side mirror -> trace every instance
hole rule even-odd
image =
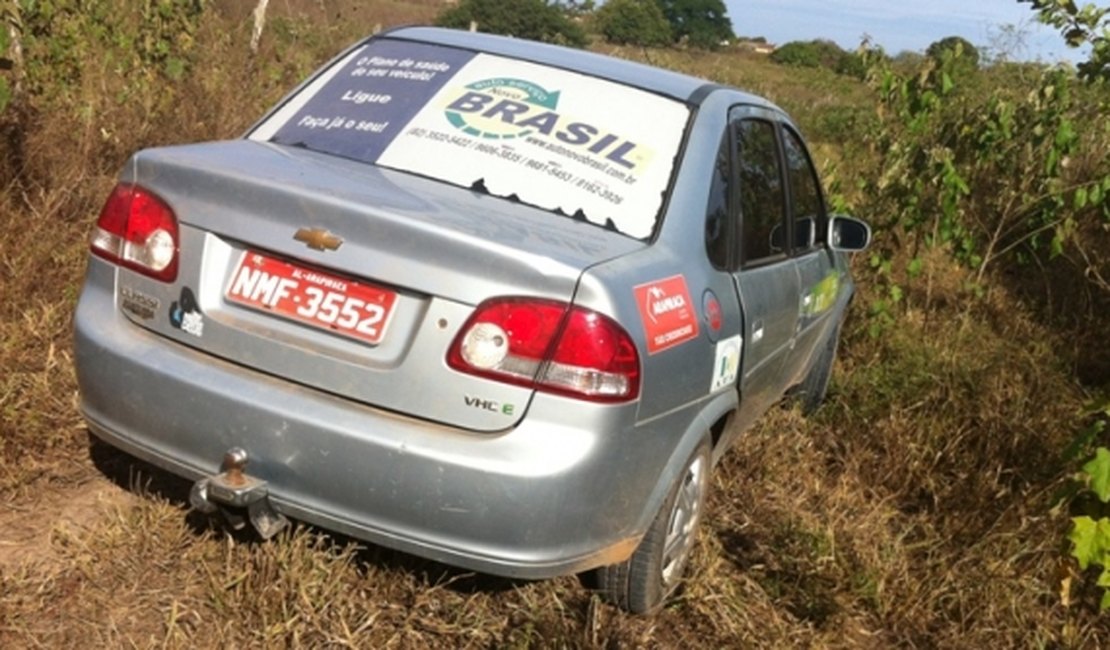
[[[871,229],[865,222],[855,218],[841,215],[835,215],[830,217],[828,228],[828,243],[833,250],[849,252],[858,252],[867,248],[871,240]]]

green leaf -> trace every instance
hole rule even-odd
[[[1058,228],[1050,243],[1050,252],[1049,250],[1050,259],[1054,259],[1063,253],[1064,238],[1062,233],[1061,233]]]
[[[1074,544],[1070,554],[1076,558],[1081,569],[1086,570],[1092,560],[1097,560],[1101,555],[1100,550],[1098,528],[1094,520],[1086,516],[1072,517],[1073,527],[1067,538]]]
[[[1083,470],[1090,478],[1090,487],[1103,503],[1110,501],[1110,451],[1103,447],[1099,447],[1094,458],[1083,466]]]
[[[1092,185],[1089,195],[1089,202],[1094,206],[1101,204],[1105,196],[1101,186],[1096,183]]]
[[[1104,591],[1100,601],[1100,611],[1104,611],[1110,607],[1110,590]]]
[[[1062,119],[1059,124],[1055,140],[1056,146],[1060,148],[1069,148],[1077,138],[1077,134],[1070,120]]]
[[[919,276],[923,269],[923,260],[919,257],[914,257],[909,263],[907,267],[907,271],[910,278],[915,278]]]
[[[1085,187],[1080,187],[1075,190],[1074,197],[1074,210],[1081,210],[1087,206],[1088,200],[1088,191]]]
[[[6,80],[0,77],[0,114],[3,113],[11,99],[11,93]]]
[[[942,75],[942,94],[947,94],[951,91],[954,86],[954,84],[950,76],[946,71]]]
[[[1105,430],[1106,422],[1101,420],[1096,420],[1089,426],[1076,435],[1072,441],[1065,449],[1062,455],[1062,458],[1069,461],[1077,460],[1080,453],[1100,435]]]
[[[1060,156],[1058,151],[1055,147],[1049,150],[1045,165],[1045,174],[1051,177],[1056,175],[1057,168],[1057,164],[1059,161]]]
[[[1099,555],[1092,559],[1093,562],[1106,568],[1110,568],[1110,518],[1104,517],[1100,517],[1096,522],[1098,534],[1096,542],[1098,546]]]

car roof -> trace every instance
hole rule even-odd
[[[478,51],[565,69],[635,87],[697,106],[714,91],[727,89],[737,94],[737,102],[761,105],[778,110],[772,103],[761,97],[699,78],[635,62],[576,49],[503,36],[434,27],[403,27],[380,33],[377,37],[416,41]]]

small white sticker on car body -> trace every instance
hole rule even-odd
[[[742,342],[740,334],[720,341],[716,345],[716,350],[711,387],[711,392],[715,392],[732,384],[737,380]]]

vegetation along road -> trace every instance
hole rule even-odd
[[[260,23],[251,4],[181,0],[4,0],[0,16],[0,647],[757,647],[1108,647],[1110,634],[1099,578],[1110,557],[1110,525],[1103,500],[1110,497],[1110,455],[1098,454],[1110,430],[1110,99],[1106,13],[1035,2],[1068,38],[1094,42],[1092,61],[1077,72],[982,55],[960,39],[939,44],[926,55],[845,52],[826,43],[791,44],[768,56],[736,42],[713,21],[704,31],[681,19],[686,2],[625,0],[552,7],[542,0],[464,0],[446,9],[440,1],[287,0],[270,4]],[[436,19],[548,38],[717,80],[767,95],[797,118],[814,146],[832,204],[875,225],[874,247],[853,262],[860,290],[847,324],[829,401],[813,419],[778,408],[735,447],[719,468],[691,582],[675,603],[650,619],[622,615],[574,578],[528,583],[480,577],[301,526],[269,542],[228,534],[188,510],[184,484],[91,440],[77,416],[70,329],[91,226],[126,156],[141,147],[237,136],[268,106],[341,47],[378,27]]]

